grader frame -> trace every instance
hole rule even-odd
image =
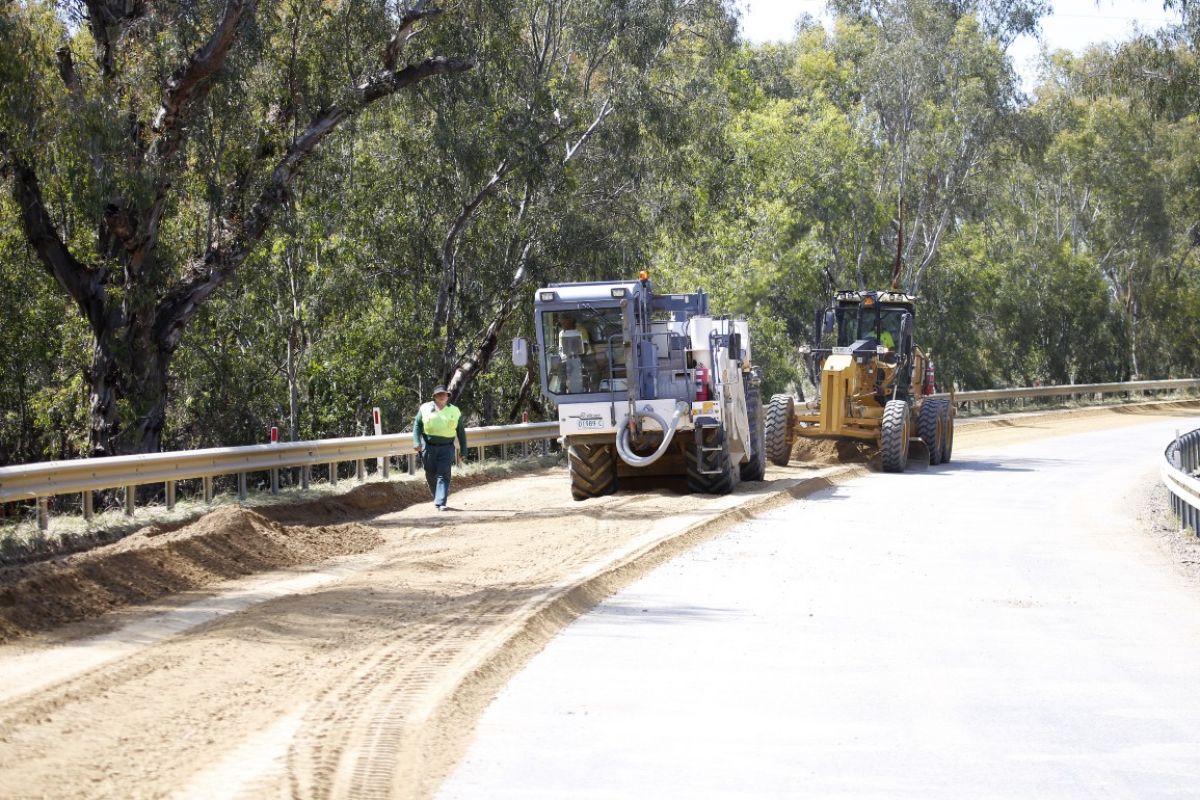
[[[903,472],[912,457],[934,465],[951,460],[953,446],[954,406],[950,400],[928,397],[934,392],[932,360],[912,341],[917,297],[897,291],[843,291],[836,293],[833,305],[818,314],[811,344],[800,349],[818,395],[798,409],[791,395],[775,395],[767,407],[765,425],[767,457],[777,465],[787,465],[796,437],[871,442],[877,446],[884,472]]]

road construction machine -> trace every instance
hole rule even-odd
[[[912,340],[917,297],[898,291],[847,291],[836,292],[832,306],[817,312],[812,343],[799,349],[817,392],[815,398],[800,405],[789,395],[773,395],[765,413],[765,442],[769,460],[781,466],[789,462],[795,437],[858,441],[876,444],[884,472],[903,472],[911,459],[927,460],[930,465],[948,462],[952,455],[955,417],[953,400],[933,397],[935,374],[932,361]]]
[[[681,475],[692,492],[726,494],[742,480],[763,480],[766,464],[763,438],[764,424],[759,373],[753,365],[747,320],[711,315],[706,293],[657,294],[647,272],[636,280],[554,284],[535,290],[535,344],[519,338],[513,341],[513,363],[524,367],[532,354],[539,360],[542,392],[557,405],[561,441],[568,454],[572,496],[578,501],[615,492],[621,480],[638,476]]]

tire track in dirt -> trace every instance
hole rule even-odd
[[[828,472],[795,466],[769,472],[770,483],[747,485],[733,498],[696,497],[663,488],[574,504],[562,470],[457,492],[454,503],[464,510],[439,516],[420,506],[372,520],[385,542],[370,555],[380,563],[328,584],[247,608],[30,696],[0,703],[0,796],[36,794],[60,797],[159,797],[231,776],[250,795],[428,797],[465,748],[476,720],[495,691],[560,629],[612,591],[741,518],[792,497],[781,489]],[[1007,443],[1015,438],[1137,423],[1152,412],[1089,411],[1088,419],[1063,422],[1026,420],[991,426],[963,425],[959,449]],[[673,533],[657,527],[682,514]],[[14,650],[0,647],[0,667]],[[727,522],[710,521],[723,512]]]

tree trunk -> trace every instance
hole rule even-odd
[[[228,0],[208,36],[188,55],[163,84],[161,102],[147,133],[149,141],[140,160],[131,165],[123,151],[103,165],[115,172],[129,172],[132,183],[148,187],[145,202],[134,204],[114,195],[95,222],[95,264],[76,257],[45,202],[35,166],[37,160],[53,161],[55,147],[36,148],[0,129],[0,171],[12,189],[26,239],[45,269],[79,308],[94,337],[92,365],[89,372],[92,456],[159,451],[165,420],[169,365],[188,325],[256,248],[286,200],[296,175],[320,144],[336,129],[374,103],[435,76],[456,74],[473,68],[474,61],[433,56],[398,68],[397,60],[416,23],[442,12],[419,3],[403,15],[380,70],[364,81],[350,85],[297,133],[272,168],[266,154],[232,185],[223,205],[215,211],[223,235],[205,241],[202,252],[183,260],[181,276],[157,266],[160,227],[187,176],[187,160],[179,157],[192,130],[191,122],[206,101],[229,52],[256,13],[259,0]],[[105,77],[124,62],[113,52],[125,27],[146,9],[143,0],[86,0]],[[68,52],[58,54],[60,75],[70,92],[80,87]]]
[[[95,336],[92,366],[89,371],[91,428],[90,449],[92,458],[159,451],[165,422],[168,374],[173,352],[152,343],[147,332],[128,328],[103,330]]]
[[[509,413],[509,423],[516,423],[520,417],[523,410],[528,406],[540,415],[544,415],[545,409],[537,400],[533,393],[533,388],[537,383],[536,371],[531,360],[527,366],[526,373],[516,399]]]
[[[289,423],[288,427],[290,440],[295,441],[299,440],[298,429],[298,419],[299,397],[297,351],[299,335],[297,330],[298,324],[294,320],[290,327],[287,345],[287,377],[289,397]]]

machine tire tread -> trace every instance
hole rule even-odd
[[[935,466],[941,463],[943,446],[943,423],[944,413],[939,400],[927,399],[922,402],[918,420],[918,435],[926,445],[929,455],[929,464]]]
[[[739,470],[733,463],[723,429],[715,429],[705,434],[705,444],[709,446],[721,445],[721,451],[701,451],[694,443],[690,443],[686,449],[686,475],[688,488],[690,492],[722,495],[731,493],[738,483]],[[705,469],[719,469],[719,473],[707,473]]]
[[[765,440],[765,427],[760,384],[754,381],[747,380],[745,387],[748,426],[750,433],[750,447],[749,460],[740,466],[740,477],[742,481],[762,481],[765,476],[766,465]]]
[[[897,399],[886,402],[881,424],[881,458],[883,471],[893,473],[903,472],[907,465],[908,429],[908,417],[909,411],[907,401]]]
[[[765,413],[764,437],[765,454],[772,463],[778,466],[786,466],[790,459],[793,442],[793,414],[794,402],[792,396],[785,394],[777,394],[772,396]]]
[[[578,501],[614,493],[617,488],[617,469],[615,447],[608,445],[571,445],[568,449],[568,459],[571,482],[572,497]]]
[[[952,457],[954,436],[955,416],[953,405],[949,399],[942,399],[940,402],[944,409],[945,421],[945,425],[942,445],[941,458],[941,463],[949,463]]]

